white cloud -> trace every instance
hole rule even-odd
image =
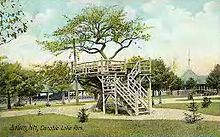
[[[74,6],[78,5],[76,6],[88,5],[92,5],[90,4],[95,5],[100,5],[102,2],[102,0],[70,0],[70,4],[72,4]]]
[[[216,62],[220,62],[219,58],[220,52],[220,30],[217,28],[220,28],[220,20],[218,11],[220,2],[215,2],[211,1],[204,5],[204,11],[195,14],[194,16],[189,12],[183,9],[177,8],[171,5],[167,5],[167,3],[156,4],[153,2],[147,3],[143,5],[143,9],[147,15],[154,15],[153,17],[146,21],[149,24],[151,24],[156,27],[152,29],[152,39],[150,42],[151,46],[146,48],[146,50],[152,50],[152,56],[156,57],[160,56],[166,59],[167,62],[171,62],[174,57],[176,57],[180,68],[179,72],[183,72],[186,67],[187,63],[187,49],[190,48],[192,52],[193,68],[197,73],[202,74],[207,74]]]
[[[17,61],[21,63],[25,66],[27,66],[31,64],[38,64],[43,63],[54,57],[50,54],[51,53],[42,50],[40,46],[37,46],[36,41],[36,37],[32,36],[28,34],[24,34],[13,41],[1,47],[0,54],[3,55],[7,56],[9,59],[9,61],[13,62]]]
[[[47,9],[43,14],[42,12],[37,14],[36,15],[33,20],[33,22],[37,25],[42,25],[48,23],[48,21],[52,19],[56,14],[54,10],[50,9]]]

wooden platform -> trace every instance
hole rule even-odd
[[[73,71],[79,75],[100,76],[101,75],[108,75],[117,73],[117,75],[125,75],[135,66],[136,62],[119,61],[115,60],[97,60],[99,61],[87,62],[77,64],[76,69]],[[146,74],[150,74],[150,60],[144,60],[140,62],[140,72]]]

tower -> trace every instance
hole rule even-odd
[[[190,53],[190,49],[188,49],[188,69],[191,69],[191,60]]]

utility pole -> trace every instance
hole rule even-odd
[[[77,62],[76,49],[75,39],[73,39],[73,43],[74,53],[74,60],[75,74],[75,84],[76,98],[76,104],[79,104],[79,97],[78,84],[78,80],[77,69],[76,71],[77,67]],[[71,64],[72,67],[72,71],[73,69],[73,64],[71,61],[72,65]]]

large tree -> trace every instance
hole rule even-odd
[[[138,40],[145,40],[145,41],[149,40],[150,36],[146,31],[150,28],[139,19],[137,18],[133,20],[127,19],[126,13],[121,9],[116,6],[114,7],[106,7],[90,6],[92,7],[87,7],[83,9],[80,13],[73,18],[69,18],[66,25],[56,30],[52,35],[53,41],[43,41],[39,43],[45,46],[44,48],[54,53],[59,52],[65,51],[69,49],[73,49],[73,44],[77,44],[77,48],[82,51],[86,52],[90,54],[94,54],[98,53],[105,59],[110,58],[108,59],[112,59],[122,50],[127,48],[133,44]],[[118,48],[113,53],[109,58],[104,50],[108,47],[112,47],[112,45],[117,45]]]
[[[107,7],[91,6],[83,9],[79,14],[72,18],[67,17],[67,24],[53,32],[53,33],[49,40],[39,42],[39,44],[43,45],[43,48],[50,51],[55,54],[59,54],[65,51],[70,50],[74,52],[72,52],[76,57],[76,47],[79,51],[83,51],[89,54],[99,54],[105,59],[111,59],[115,58],[118,53],[124,49],[134,44],[139,40],[143,40],[147,41],[151,38],[148,32],[146,31],[150,28],[145,24],[138,18],[131,20],[128,19],[125,12],[121,9],[116,6]],[[114,48],[115,50],[112,55],[108,57],[106,51],[107,48]],[[97,78],[90,78],[91,81],[97,81]],[[117,46],[115,49],[112,45]],[[98,100],[102,100],[101,98]]]
[[[27,31],[28,20],[25,17],[24,11],[23,13],[20,3],[19,5],[19,0],[0,0],[0,45],[6,44],[15,39],[21,34]]]
[[[206,80],[208,86],[212,88],[217,90],[217,94],[219,92],[220,86],[220,66],[218,63],[210,73],[207,79]]]

